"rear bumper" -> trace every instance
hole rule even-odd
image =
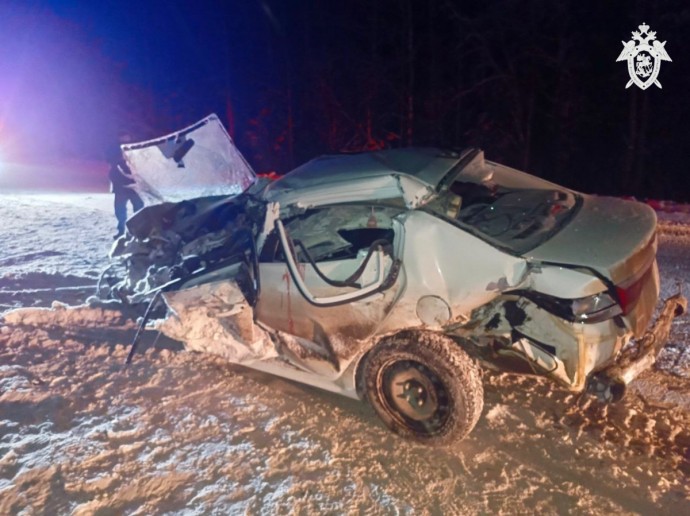
[[[587,390],[591,392],[604,401],[616,401],[622,398],[626,390],[626,386],[640,374],[654,364],[659,353],[668,341],[671,325],[674,318],[679,316],[686,312],[688,302],[681,292],[665,300],[661,312],[656,321],[635,344],[623,350],[616,359],[615,363],[592,375],[587,384]]]

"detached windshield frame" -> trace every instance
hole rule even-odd
[[[557,233],[572,219],[582,204],[582,196],[566,188],[508,167],[490,162],[483,162],[483,155],[478,157],[443,183],[434,200],[426,204],[422,209],[427,212],[473,234],[488,243],[513,255],[520,256],[543,244]]]

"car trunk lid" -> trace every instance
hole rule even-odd
[[[615,293],[620,303],[627,321],[637,336],[645,329],[652,315],[659,293],[659,281],[655,258],[656,254],[656,215],[650,207],[640,203],[605,197],[583,196],[583,203],[579,211],[572,220],[548,241],[528,253],[526,257],[532,262],[545,262],[562,265],[592,269],[615,285]]]
[[[655,240],[656,216],[652,209],[644,204],[611,198],[583,196],[583,203],[579,211],[562,229],[546,242],[526,254],[529,260],[577,266],[587,266],[593,268],[616,284],[623,282],[640,270],[649,266],[654,258],[656,249]]]

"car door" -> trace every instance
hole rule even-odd
[[[404,280],[400,274],[399,252],[404,229],[394,218],[403,211],[399,208],[365,205],[361,204],[324,207],[308,210],[301,215],[277,221],[273,231],[268,235],[260,257],[261,293],[255,309],[257,319],[263,324],[298,339],[302,347],[316,347],[338,371],[341,363],[356,354],[362,341],[373,334],[391,309],[401,291]]]

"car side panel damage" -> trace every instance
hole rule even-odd
[[[274,330],[306,340],[323,352],[334,365],[329,375],[335,377],[366,347],[369,338],[376,333],[403,290],[406,280],[399,261],[398,243],[402,237],[402,227],[395,219],[401,212],[401,208],[358,204],[354,205],[340,205],[311,209],[287,218],[268,236],[259,265],[264,289],[256,307],[257,319]]]
[[[178,291],[164,293],[165,302],[171,313],[155,327],[168,337],[184,342],[188,349],[201,352],[209,352],[223,357],[235,363],[248,363],[252,361],[278,357],[278,353],[275,345],[267,333],[254,323],[253,311],[236,282],[229,280],[203,284]]]
[[[136,304],[149,303],[138,336],[150,317],[159,317],[152,325],[187,348],[226,357],[230,361],[353,397],[368,399],[390,429],[426,443],[445,444],[462,439],[481,412],[481,383],[476,358],[495,369],[547,376],[574,392],[587,388],[614,399],[623,390],[621,386],[650,364],[667,338],[671,319],[685,309],[684,298],[667,301],[657,325],[645,332],[659,295],[654,214],[638,203],[614,202],[578,193],[484,160],[483,152],[417,148],[318,158],[274,182],[257,181],[248,167],[239,175],[233,172],[239,153],[211,119],[163,139],[135,144],[129,150],[142,159],[137,185],[160,185],[160,190],[183,199],[167,203],[164,195],[148,195],[152,203],[128,221],[127,234],[113,245],[114,264],[99,282],[102,296]],[[205,167],[201,183],[213,183],[214,173],[231,175],[230,183],[218,190],[184,184],[178,168]],[[217,140],[235,150],[218,152],[203,144]],[[199,192],[219,192],[227,186],[234,195],[199,195]]]
[[[599,323],[595,326],[569,322],[541,308],[525,298],[509,295],[505,295],[475,311],[469,324],[458,328],[446,328],[455,334],[469,339],[478,345],[482,358],[502,369],[550,376],[563,385],[575,390],[581,390],[584,386],[586,374],[597,366],[605,364],[625,342],[625,332],[610,320]]]
[[[543,265],[503,253],[470,233],[461,232],[425,211],[363,204],[339,204],[307,209],[294,206],[286,210],[285,231],[290,237],[300,282],[317,299],[345,299],[373,281],[379,266],[387,276],[399,259],[395,280],[382,293],[330,306],[317,306],[297,288],[285,261],[286,253],[274,226],[280,215],[279,203],[259,203],[249,194],[237,197],[202,198],[180,203],[165,203],[149,208],[148,216],[131,219],[128,226],[134,238],[118,243],[112,254],[126,256],[131,270],[126,284],[115,286],[133,291],[129,298],[134,301],[179,278],[181,284],[163,296],[172,315],[157,327],[168,336],[185,342],[189,349],[215,353],[240,364],[278,358],[299,366],[305,372],[336,379],[373,344],[372,336],[393,333],[400,327],[444,331],[476,345],[482,359],[505,369],[547,375],[573,390],[582,390],[589,374],[606,366],[630,338],[624,317],[586,324],[569,321],[567,315],[542,304],[553,292],[579,299],[607,287],[597,276],[566,266]],[[253,259],[259,261],[257,275],[264,284],[261,296],[252,293],[249,269],[252,240],[262,242]],[[361,268],[371,244],[381,241],[387,248],[380,263]],[[346,282],[359,269],[358,283]]]
[[[297,366],[300,372],[338,379],[354,359],[365,351],[368,339],[378,328],[399,296],[405,282],[396,255],[396,236],[403,228],[393,219],[401,213],[401,208],[363,205],[339,206],[302,212],[285,219],[293,251],[298,250],[298,272],[301,282],[318,298],[344,300],[331,306],[315,306],[298,290],[285,262],[286,248],[279,240],[275,228],[280,212],[278,203],[263,204],[255,201],[248,193],[242,196],[222,199],[204,198],[170,206],[160,205],[147,209],[146,218],[130,219],[131,235],[116,245],[113,255],[125,260],[129,269],[128,280],[114,285],[112,291],[134,303],[146,299],[161,288],[169,316],[154,326],[167,336],[182,341],[188,349],[220,355],[235,363],[248,364],[273,359]],[[379,289],[364,297],[347,298],[365,290],[379,276],[386,279]],[[256,273],[250,271],[253,261],[258,266]],[[261,247],[253,248],[251,242],[263,242]],[[251,285],[259,278],[260,289]]]
[[[502,290],[517,287],[526,277],[527,265],[524,259],[504,254],[469,233],[458,232],[451,226],[423,211],[411,211],[404,215],[405,235],[403,265],[407,279],[405,296],[396,306],[380,330],[386,332],[393,331],[401,327],[416,327],[439,330],[448,323],[463,323],[469,320],[472,311],[496,298]],[[429,296],[437,297],[436,305],[448,305],[448,320],[439,318],[444,311],[440,306],[432,324],[419,317],[425,311],[418,304]]]

